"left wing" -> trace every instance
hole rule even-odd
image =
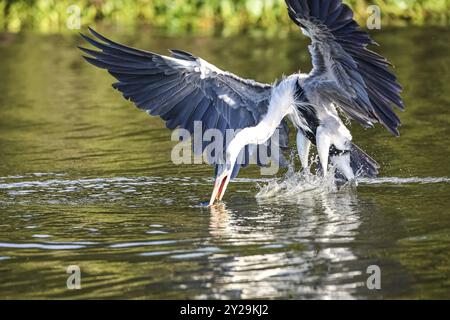
[[[399,135],[398,128],[400,121],[392,108],[393,104],[403,110],[403,103],[400,96],[401,88],[394,75],[389,69],[390,64],[384,57],[366,48],[370,44],[376,44],[366,32],[362,31],[354,20],[352,10],[340,0],[286,0],[289,16],[302,30],[304,34],[311,38],[312,42],[309,48],[312,57],[313,69],[304,83],[304,88],[308,98],[318,98],[333,102],[350,117],[358,121],[364,126],[372,126],[373,123],[378,122],[382,124],[395,135]]]
[[[139,108],[154,116],[159,116],[166,121],[166,125],[169,129],[182,128],[194,133],[194,122],[201,121],[203,133],[207,130],[214,128],[220,130],[224,137],[228,128],[236,130],[256,125],[266,113],[272,86],[241,78],[229,72],[223,71],[202,59],[180,50],[171,50],[172,57],[165,56],[119,44],[103,36],[89,28],[90,33],[96,38],[91,38],[81,34],[84,39],[100,51],[78,47],[89,56],[83,56],[88,62],[100,68],[105,69],[119,81],[112,86],[121,92],[126,99],[132,101]],[[288,136],[287,127],[284,122],[280,127],[281,147],[287,147]],[[205,142],[200,150],[202,153],[208,142]],[[248,165],[248,156],[247,161],[244,166]]]

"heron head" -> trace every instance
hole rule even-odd
[[[234,165],[227,163],[227,164],[223,166],[219,166],[219,170],[215,180],[213,192],[212,192],[209,204],[211,206],[217,201],[221,201],[225,193],[227,187],[232,175],[233,171]]]
[[[225,192],[229,182],[233,175],[234,170],[237,162],[241,160],[240,155],[241,150],[248,144],[247,140],[249,136],[246,132],[248,131],[248,127],[238,132],[232,140],[228,145],[224,154],[223,162],[217,166],[217,171],[214,186],[209,205],[213,205],[217,201],[221,201]]]

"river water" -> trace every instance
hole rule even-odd
[[[77,35],[0,34],[0,298],[191,298],[200,299],[223,298],[347,299],[360,298],[450,298],[450,55],[450,33],[448,29],[405,29],[380,30],[372,35],[382,46],[377,49],[393,62],[404,89],[405,112],[399,114],[403,122],[400,138],[395,138],[382,128],[365,130],[355,123],[351,127],[354,140],[382,165],[379,178],[361,180],[358,187],[329,190],[315,176],[308,182],[294,174],[281,172],[275,177],[260,176],[257,168],[242,169],[238,179],[230,184],[223,205],[210,209],[199,204],[209,198],[212,187],[212,169],[206,165],[173,165],[170,156],[174,143],[162,121],[139,111],[110,86],[113,80],[108,74],[85,63],[75,46],[83,43]],[[168,48],[186,49],[227,70],[263,82],[271,82],[281,75],[310,69],[307,41],[299,33],[280,39],[265,39],[242,36],[226,38],[166,37],[144,30],[133,32],[111,29],[102,31],[112,38],[128,44],[162,53]],[[81,273],[81,290],[69,290],[66,285],[70,265],[79,266]],[[367,267],[377,265],[381,273],[381,290],[369,290]]]

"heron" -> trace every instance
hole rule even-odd
[[[331,167],[347,181],[356,183],[357,175],[377,176],[379,167],[378,163],[352,142],[352,135],[344,124],[344,120],[353,120],[367,128],[380,123],[395,136],[399,135],[400,120],[393,108],[405,109],[400,95],[402,88],[392,70],[392,64],[381,55],[369,49],[369,45],[379,45],[354,21],[352,9],[340,0],[286,0],[287,12],[290,18],[311,41],[308,47],[311,56],[312,68],[308,74],[299,72],[280,79],[272,84],[261,83],[254,80],[242,78],[230,72],[222,70],[201,58],[182,50],[170,50],[171,55],[167,56],[131,47],[111,40],[89,28],[91,36],[81,35],[95,50],[79,47],[85,53],[84,58],[93,65],[106,70],[119,81],[112,85],[138,107],[153,116],[160,116],[169,129],[183,128],[193,132],[194,121],[201,121],[204,130],[214,128],[224,132],[228,129],[238,130],[233,139],[225,146],[225,162],[215,164],[215,179],[209,205],[222,201],[224,194],[231,179],[235,178],[243,165],[236,162],[240,152],[249,146],[265,144],[278,129],[281,139],[280,147],[287,147],[288,132],[287,119],[297,131],[296,142],[302,170],[308,170],[311,145],[316,145],[321,175],[328,175]]]

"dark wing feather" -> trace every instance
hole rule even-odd
[[[201,121],[203,132],[212,128],[217,128],[225,135],[225,130],[230,129],[236,130],[256,125],[267,111],[267,106],[271,91],[271,85],[259,83],[252,80],[243,79],[231,73],[223,71],[201,59],[196,57],[189,53],[178,50],[171,50],[172,57],[165,56],[119,44],[101,35],[93,30],[89,29],[94,38],[80,34],[84,39],[100,51],[93,50],[80,47],[83,52],[89,55],[84,57],[88,62],[100,68],[105,69],[119,81],[112,86],[121,92],[125,98],[132,101],[139,108],[154,116],[159,116],[166,121],[166,126],[171,129],[184,128],[194,133],[194,122]],[[283,129],[280,133],[282,140],[287,142],[287,127],[283,125]]]
[[[397,129],[400,124],[400,120],[393,110],[392,106],[396,106],[403,110],[403,103],[400,96],[401,88],[395,76],[389,69],[390,64],[384,57],[366,48],[371,44],[376,44],[366,32],[362,31],[354,20],[352,10],[340,0],[286,0],[289,15],[294,22],[303,29],[305,34],[313,40],[310,49],[314,68],[305,82],[321,79],[335,81],[344,94],[348,95],[352,102],[351,107],[338,105],[348,115],[367,127],[376,121],[382,124],[395,135],[399,134]]]

